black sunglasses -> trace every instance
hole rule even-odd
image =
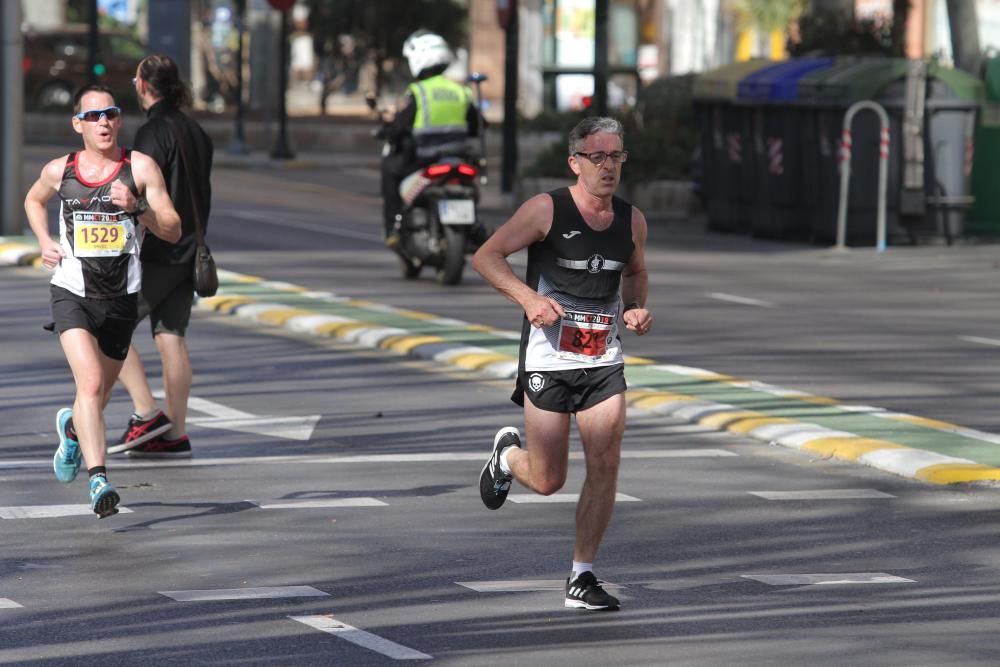
[[[109,121],[114,120],[120,117],[122,112],[120,108],[116,106],[107,107],[107,108],[82,111],[73,116],[77,119],[88,122],[98,122],[102,117],[106,117]]]

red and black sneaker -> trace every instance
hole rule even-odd
[[[107,448],[107,454],[116,454],[133,448],[149,441],[169,431],[172,425],[168,417],[160,409],[151,419],[143,420],[134,415],[129,419],[128,426],[116,445]]]
[[[185,435],[179,438],[172,440],[162,436],[155,438],[128,450],[125,455],[134,458],[190,458],[192,453],[189,437]]]

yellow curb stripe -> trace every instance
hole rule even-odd
[[[731,423],[739,420],[761,418],[765,415],[756,412],[740,410],[728,410],[730,411],[715,412],[699,419],[697,423],[717,429],[725,429]]]
[[[235,281],[239,283],[243,283],[247,284],[254,283],[259,283],[264,281],[264,279],[260,277],[241,274],[235,277]]]
[[[797,423],[791,419],[776,417],[758,416],[756,417],[749,417],[736,420],[725,427],[728,431],[743,434],[748,433],[761,426],[776,424],[780,424]]]
[[[416,347],[421,345],[444,342],[443,338],[436,336],[424,335],[426,336],[404,335],[392,336],[382,341],[378,347],[399,353],[406,354],[410,352]]]
[[[631,403],[636,407],[642,409],[652,409],[658,406],[669,402],[684,401],[691,401],[695,400],[693,397],[665,392],[659,392],[654,394],[638,397]]]
[[[398,314],[412,319],[423,320],[423,321],[437,319],[441,316],[424,312],[412,310],[401,310],[396,312]]]
[[[956,463],[952,464],[936,464],[922,468],[915,473],[915,477],[924,481],[940,484],[949,484],[978,481],[1000,481],[1000,468],[979,464]]]
[[[219,312],[231,313],[237,306],[255,302],[251,298],[239,296],[217,296],[203,299],[200,299],[200,303],[204,303],[206,306]]]
[[[30,265],[37,268],[43,268],[43,260],[40,254],[31,258]]]
[[[351,331],[359,329],[373,327],[369,323],[353,321],[343,322],[326,323],[321,325],[316,328],[316,334],[335,337],[343,337]]]
[[[890,419],[922,426],[937,430],[958,430],[960,427],[954,424],[930,418],[926,418],[913,415],[892,415]]]
[[[486,365],[500,361],[514,361],[514,358],[506,355],[490,352],[472,353],[458,355],[449,359],[447,362],[469,370],[477,370]]]
[[[34,247],[19,243],[0,243],[0,252],[3,252],[11,250],[15,250],[38,251]]]
[[[276,309],[264,311],[257,314],[257,318],[262,321],[278,326],[283,326],[290,318],[299,316],[310,315],[314,315],[314,312],[300,309],[290,308],[276,308]]]
[[[818,405],[839,405],[842,403],[835,399],[821,396],[795,396],[794,398],[803,402],[806,403]]]
[[[828,437],[812,440],[802,445],[801,449],[848,460],[855,460],[873,451],[888,449],[908,449],[900,444],[872,438]]]
[[[650,365],[656,363],[655,361],[647,358],[626,355],[624,358],[624,363],[629,366],[642,365]]]
[[[486,325],[476,324],[469,324],[464,328],[469,331],[490,333],[496,330],[494,328]]]

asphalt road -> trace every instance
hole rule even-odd
[[[999,496],[994,489],[936,487],[636,411],[630,415],[617,509],[596,568],[624,601],[619,614],[584,614],[562,609],[560,590],[572,548],[572,503],[532,503],[523,488],[497,513],[481,508],[474,484],[496,428],[520,422],[507,382],[224,317],[197,314],[190,339],[196,376],[191,431],[196,457],[178,465],[114,459],[110,473],[129,511],[104,521],[73,512],[86,502],[84,482],[61,485],[51,475],[55,411],[71,400],[72,388],[57,342],[39,329],[47,311],[45,276],[31,267],[0,269],[2,350],[0,354],[0,664],[388,664],[402,658],[457,665],[996,664]],[[900,249],[881,257],[707,235],[678,223],[653,226],[650,259],[657,333],[628,341],[630,353],[999,431],[990,406],[998,387],[991,370],[994,346],[958,337],[991,338],[991,247]],[[221,264],[231,270],[495,326],[514,329],[518,313],[473,275],[456,289],[400,278],[393,258],[380,248],[374,173],[362,163],[283,171],[217,169],[211,240]],[[109,430],[116,435],[130,411],[121,391],[109,407]],[[578,492],[583,463],[575,457],[565,493]],[[141,327],[137,340],[157,373],[149,335]]]

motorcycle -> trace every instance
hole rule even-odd
[[[400,223],[400,243],[394,250],[401,259],[403,278],[416,279],[426,265],[436,269],[437,282],[447,285],[457,285],[461,280],[465,265],[465,256],[474,252],[488,236],[479,218],[480,187],[486,184],[485,135],[480,118],[480,155],[442,155],[402,179],[399,189],[403,204]],[[372,132],[373,136],[383,139],[382,157],[390,156],[394,147],[385,135],[385,110],[378,108],[374,96],[365,99],[369,107],[378,113],[382,128]],[[485,75],[474,73],[468,79],[476,85],[477,101],[481,110],[481,82],[487,79]]]

